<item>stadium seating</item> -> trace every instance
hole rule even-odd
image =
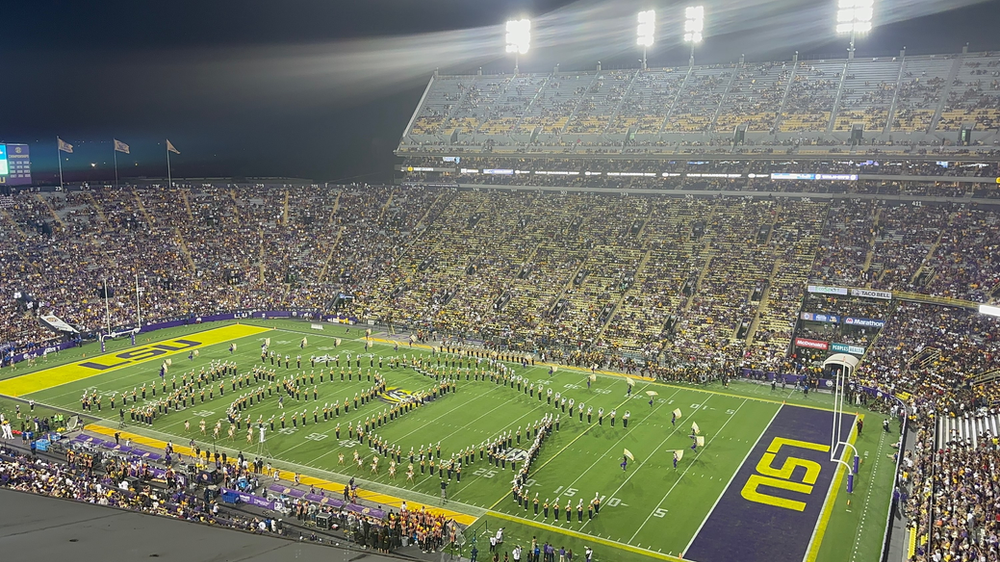
[[[844,59],[774,61],[641,70],[606,70],[487,76],[435,76],[399,145],[399,154],[423,151],[574,153],[638,153],[671,154],[683,147],[685,152],[731,152],[735,128],[744,125],[748,128],[743,143],[748,150],[793,146],[800,153],[827,154],[853,144],[849,132],[857,125],[864,126],[862,145],[879,147],[882,152],[910,153],[917,147],[933,147],[948,146],[959,145],[958,130],[964,125],[971,128],[970,146],[982,150],[1000,145],[1000,55],[993,53],[957,54]]]

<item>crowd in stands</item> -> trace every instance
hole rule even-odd
[[[846,199],[830,203],[778,198],[650,198],[581,193],[460,191],[438,188],[355,186],[341,189],[240,187],[199,187],[171,192],[136,188],[71,191],[64,194],[20,194],[0,218],[13,243],[0,248],[4,293],[27,295],[1,303],[10,318],[0,338],[8,353],[55,337],[38,323],[37,312],[52,313],[88,333],[105,327],[103,281],[108,279],[112,328],[134,325],[140,313],[145,322],[229,311],[284,309],[329,311],[341,292],[357,297],[339,311],[361,318],[489,340],[490,344],[556,356],[596,352],[607,361],[620,350],[653,360],[674,356],[705,358],[724,349],[728,357],[772,362],[787,349],[806,281],[923,293],[982,302],[990,300],[1000,280],[994,210],[957,204],[917,205]],[[853,316],[885,316],[860,307]],[[137,282],[141,311],[135,308]],[[755,345],[743,350],[748,335]]]
[[[436,75],[399,146],[400,153],[419,152],[590,154],[766,154],[770,153],[883,154],[953,154],[969,151],[995,154],[1000,141],[996,131],[1000,118],[1000,61],[995,53],[836,60],[748,62],[654,69],[630,69],[466,76]],[[976,133],[969,144],[960,146],[952,133],[971,123]],[[734,147],[734,130],[746,128],[743,141]],[[864,128],[860,142],[849,133],[856,125]]]
[[[278,528],[265,518],[220,511],[218,505],[207,503],[197,496],[178,488],[166,489],[149,487],[148,480],[126,480],[128,469],[113,462],[104,470],[82,465],[78,466],[5,450],[0,453],[0,487],[19,491],[179,519],[241,530],[258,534],[276,533]]]
[[[220,509],[219,499],[206,497],[187,482],[188,475],[172,468],[169,458],[164,468],[158,468],[137,456],[129,459],[109,456],[103,459],[86,452],[78,453],[68,448],[66,463],[41,456],[22,454],[13,449],[3,448],[0,452],[0,487],[25,492],[230,528],[258,534],[289,535],[277,518],[281,515]],[[407,543],[417,545],[426,552],[438,549],[454,540],[457,530],[455,523],[439,513],[407,509],[405,502],[401,511],[387,513],[384,518],[363,512],[331,507],[304,499],[286,501],[283,510],[300,525],[315,524],[317,515],[326,514],[334,517],[337,525],[356,544],[386,553]],[[238,459],[220,459],[217,453],[214,462],[206,453],[205,465],[218,466],[221,475],[220,486],[237,488],[239,480],[248,480],[247,491],[257,490],[259,477],[266,471],[262,462],[250,462],[241,455]],[[309,539],[316,540],[315,533]]]
[[[7,317],[0,339],[10,351],[53,339],[35,315],[49,311],[87,332],[103,329],[104,303],[97,291],[108,277],[112,327],[133,325],[136,275],[143,321],[249,309],[330,310],[339,293],[356,296],[340,312],[410,328],[426,337],[482,340],[488,348],[521,350],[552,361],[588,368],[605,367],[686,382],[744,367],[777,372],[815,372],[811,353],[791,346],[795,336],[868,347],[857,376],[861,382],[910,398],[911,413],[924,414],[917,446],[903,453],[911,467],[901,506],[908,515],[939,528],[924,554],[960,548],[963,554],[992,548],[989,512],[975,508],[986,488],[947,488],[946,483],[994,459],[996,445],[935,451],[925,438],[933,433],[932,414],[961,416],[993,405],[1000,397],[993,385],[975,384],[978,377],[1000,372],[1000,328],[996,319],[953,306],[806,293],[809,282],[991,303],[1000,279],[996,210],[985,206],[843,199],[831,203],[787,198],[661,198],[592,193],[505,192],[413,187],[348,186],[340,187],[193,186],[173,191],[133,187],[16,195],[0,214],[0,226],[10,243],[0,246],[0,287],[9,297],[0,304]],[[183,496],[131,493],[88,476],[55,477],[51,466],[17,458],[0,468],[4,485],[211,521],[212,513],[190,507]],[[357,523],[364,540],[376,546],[409,535],[431,549],[448,534],[443,523],[412,515],[391,523]],[[800,311],[886,320],[883,330],[797,321]],[[233,524],[248,529],[260,523],[241,521]]]

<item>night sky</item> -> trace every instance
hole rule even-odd
[[[55,2],[50,0],[6,1],[0,9],[0,142],[30,143],[35,183],[57,183],[55,145],[57,134],[77,148],[64,162],[67,182],[113,178],[111,138],[130,143],[133,154],[118,159],[122,176],[165,177],[163,138],[169,138],[182,154],[172,156],[174,177],[284,176],[329,181],[388,181],[395,158],[392,153],[434,67],[446,72],[509,71],[514,62],[503,53],[502,23],[513,16],[533,18],[532,51],[521,60],[521,71],[549,72],[557,62],[562,70],[589,69],[600,59],[606,68],[638,66],[639,52],[635,46],[635,12],[653,7],[658,11],[657,41],[649,54],[650,67],[687,64],[687,47],[677,39],[684,2],[620,0],[609,1],[505,0],[306,0],[212,0]],[[809,57],[844,57],[847,39],[833,34],[835,1],[707,0],[705,41],[697,50],[697,63],[729,62],[745,52],[748,60],[789,60],[794,50]],[[876,0],[876,30],[859,40],[857,57],[894,56],[904,44],[910,54],[957,53],[967,41],[972,51],[1000,50],[1000,2],[967,0]]]

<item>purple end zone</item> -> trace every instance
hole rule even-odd
[[[830,460],[830,453],[782,441],[781,439],[830,446],[833,412],[785,405],[779,412],[742,466],[684,555],[684,559],[699,562],[760,562],[801,561],[804,557],[838,464]],[[768,451],[779,445],[769,465],[773,469],[786,468],[787,479],[758,473],[758,465]],[[803,483],[810,465],[818,462],[820,470],[811,488]],[[856,416],[844,414],[843,439],[849,436]]]

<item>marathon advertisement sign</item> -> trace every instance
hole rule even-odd
[[[844,325],[871,328],[883,328],[885,324],[885,320],[881,320],[862,318],[846,317],[844,321]]]
[[[809,285],[807,288],[808,292],[813,293],[827,294],[836,295],[848,295],[848,288],[833,287],[823,286]]]
[[[893,297],[892,293],[887,291],[880,291],[864,289],[851,289],[850,292],[851,296],[876,299],[891,300]]]
[[[839,343],[830,343],[830,350],[835,352],[842,353],[846,353],[859,356],[863,356],[865,352],[865,348],[863,347]]]
[[[796,338],[795,343],[796,347],[802,347],[806,348],[822,350],[826,350],[829,348],[829,344],[827,342],[802,338]]]
[[[839,324],[840,322],[840,317],[836,315],[826,314],[820,313],[802,312],[800,316],[801,320],[809,321]]]

